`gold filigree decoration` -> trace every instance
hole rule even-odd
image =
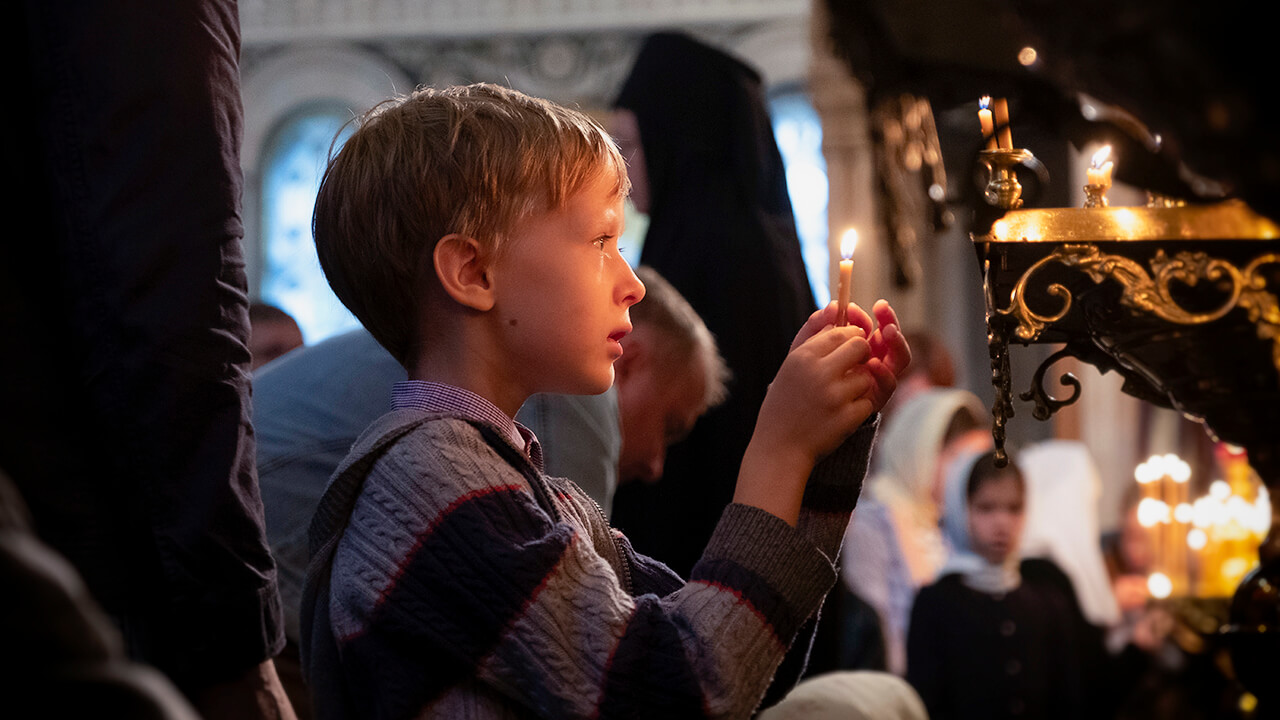
[[[1033,342],[1047,326],[1060,320],[1070,311],[1072,300],[1069,290],[1057,282],[1046,287],[1047,293],[1062,300],[1062,307],[1056,313],[1040,314],[1031,309],[1026,302],[1026,292],[1031,279],[1041,268],[1050,263],[1058,263],[1083,271],[1097,284],[1109,279],[1117,281],[1123,288],[1121,303],[1136,310],[1148,313],[1175,324],[1198,325],[1219,319],[1237,307],[1246,309],[1250,321],[1256,325],[1258,337],[1273,342],[1273,363],[1280,370],[1280,304],[1274,294],[1266,290],[1266,278],[1258,270],[1265,265],[1280,263],[1280,254],[1270,253],[1255,258],[1243,271],[1228,261],[1209,257],[1206,252],[1180,252],[1170,259],[1161,248],[1150,262],[1151,274],[1137,261],[1122,256],[1105,254],[1096,246],[1085,244],[1064,244],[1028,268],[1011,291],[1009,307],[996,311],[1017,321],[1016,336],[1023,342]],[[1175,281],[1194,287],[1200,280],[1229,281],[1228,297],[1220,306],[1207,312],[1191,312],[1179,305],[1170,292],[1170,282]]]

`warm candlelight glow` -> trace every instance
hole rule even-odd
[[[1156,598],[1161,599],[1169,597],[1173,589],[1171,579],[1162,573],[1157,572],[1151,574],[1148,579],[1148,589],[1151,595]]]
[[[1092,156],[1090,166],[1086,172],[1088,185],[1104,187],[1110,187],[1112,181],[1113,163],[1109,158],[1111,153],[1111,145],[1105,145]]]
[[[851,260],[858,241],[858,231],[854,228],[850,228],[842,234],[841,245],[841,257],[846,260]]]
[[[843,326],[848,324],[847,311],[851,296],[852,274],[853,263],[852,257],[858,241],[858,234],[855,228],[849,228],[842,234],[840,246],[842,259],[839,264],[837,312],[836,325]]]
[[[1099,169],[1102,167],[1103,163],[1107,161],[1111,152],[1111,145],[1105,145],[1097,151],[1094,154],[1091,159],[1091,167],[1095,169]]]
[[[988,96],[982,96],[979,101],[979,111],[978,113],[983,136],[986,140],[986,149],[993,150],[997,148],[997,143],[994,130],[994,125],[990,108],[991,98]]]
[[[1188,492],[1191,467],[1174,453],[1153,455],[1134,469],[1134,477],[1142,489],[1142,498],[1136,507],[1137,521],[1150,534],[1156,553],[1155,568],[1162,579],[1158,583],[1167,583],[1169,588],[1167,594],[1184,594],[1188,592],[1191,580],[1188,551],[1188,531],[1197,517],[1197,508],[1189,502]]]

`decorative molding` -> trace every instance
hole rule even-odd
[[[747,23],[807,17],[810,9],[808,0],[240,0],[242,38],[244,45],[285,43],[318,38],[359,42],[392,38],[490,37],[503,34],[546,34],[625,29],[640,32],[666,27]]]

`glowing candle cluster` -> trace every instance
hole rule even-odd
[[[1242,454],[1232,462],[1229,455],[1225,468],[1228,480],[1213,480],[1204,496],[1191,500],[1188,494],[1191,467],[1174,454],[1153,456],[1135,469],[1134,476],[1143,491],[1137,509],[1137,522],[1151,534],[1156,554],[1155,565],[1148,579],[1148,591],[1156,598],[1187,594],[1203,597],[1222,597],[1231,595],[1242,578],[1257,562],[1256,550],[1271,526],[1271,506],[1267,489],[1256,479]]]
[[[1186,593],[1189,587],[1188,547],[1185,541],[1187,525],[1192,518],[1193,507],[1188,502],[1189,494],[1190,466],[1175,454],[1154,455],[1135,469],[1134,477],[1143,489],[1143,496],[1137,507],[1137,521],[1152,534],[1156,551],[1156,571],[1149,579],[1149,589],[1154,597],[1165,597],[1172,593]]]

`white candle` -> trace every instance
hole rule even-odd
[[[858,234],[855,228],[850,228],[842,235],[841,246],[842,259],[839,266],[838,291],[837,295],[838,299],[836,323],[840,327],[848,324],[847,311],[851,297],[852,275],[853,263],[852,258],[858,239]]]
[[[1111,145],[1104,146],[1092,156],[1090,165],[1086,172],[1088,185],[1110,187],[1113,168],[1113,162],[1108,159],[1111,151]]]
[[[993,150],[997,148],[997,144],[991,110],[989,108],[991,101],[990,96],[983,96],[979,101],[979,111],[978,113],[983,136],[986,140],[986,149]]]

